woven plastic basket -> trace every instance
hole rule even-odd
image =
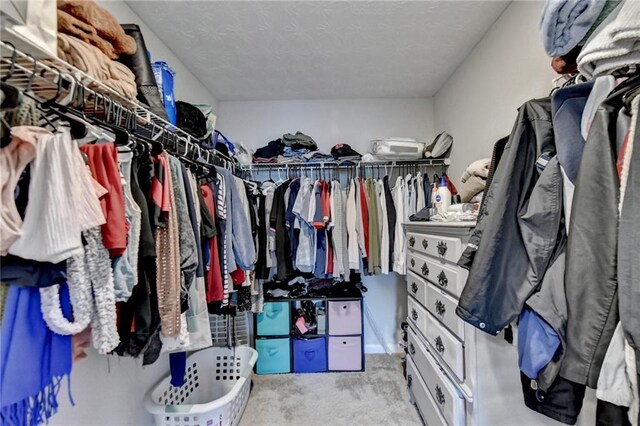
[[[230,349],[221,347],[211,347],[195,353],[187,359],[186,380],[182,387],[173,387],[170,383],[170,377],[165,377],[148,392],[145,398],[145,409],[154,416],[155,424],[161,426],[234,426],[239,423],[249,398],[253,368],[258,358],[258,353],[250,347],[243,346]]]
[[[235,346],[248,346],[252,343],[251,326],[252,313],[248,312],[240,312],[235,318],[235,328],[233,326],[234,322],[232,318],[224,315],[209,315],[210,325],[213,343],[214,346],[234,346],[233,334],[235,330]]]

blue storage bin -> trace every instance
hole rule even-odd
[[[256,371],[259,374],[290,373],[291,369],[291,359],[290,342],[289,338],[278,338],[274,339],[256,339],[256,349],[258,352],[258,357]]]
[[[262,336],[280,336],[289,335],[290,331],[290,302],[267,302],[265,304],[263,313],[258,314],[257,319],[257,335]]]
[[[301,339],[293,339],[294,373],[308,373],[323,372],[327,371],[327,356],[326,339],[323,337],[318,337],[307,340]]]

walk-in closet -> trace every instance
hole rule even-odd
[[[0,15],[0,424],[8,426],[351,426],[398,425],[405,426],[638,426],[640,422],[640,0],[423,1],[39,0],[3,0]]]

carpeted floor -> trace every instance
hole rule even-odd
[[[379,425],[420,425],[421,423],[415,409],[410,403],[405,381],[402,375],[400,356],[366,355],[366,371],[362,373],[329,373],[315,374],[253,375],[254,386],[240,426],[254,426],[261,425],[270,426],[303,425],[307,426],[322,425],[354,425],[358,426]]]

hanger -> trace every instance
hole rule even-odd
[[[1,81],[5,82],[12,77],[15,71],[17,60],[17,51],[15,47],[12,43],[7,41],[3,41],[6,45],[10,46],[13,51],[11,59],[10,68],[6,76],[2,77]]]
[[[13,44],[7,42],[14,50],[12,55],[10,68],[8,74],[0,80],[0,86],[5,98],[0,106],[3,109],[11,109],[15,108],[21,104],[22,98],[21,91],[16,87],[6,82],[14,73],[16,62],[15,64],[17,54]],[[28,87],[30,88],[33,75],[29,79]]]
[[[636,74],[632,77],[626,81],[621,84],[627,91],[624,93],[622,98],[625,109],[630,113],[631,112],[632,102],[634,98],[640,95],[640,74]]]

